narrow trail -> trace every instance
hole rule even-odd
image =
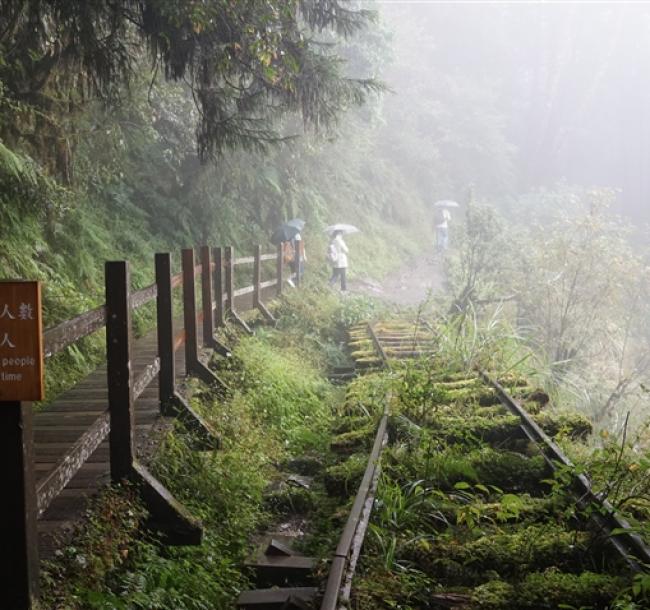
[[[400,306],[416,306],[430,295],[440,293],[445,290],[445,282],[442,262],[441,258],[420,257],[405,264],[398,270],[390,274],[381,282],[365,278],[355,278],[349,281],[350,291],[357,294],[361,293],[380,298]]]

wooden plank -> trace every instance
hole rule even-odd
[[[45,358],[49,358],[80,339],[89,335],[104,327],[106,320],[106,307],[103,305],[93,310],[89,311],[74,318],[49,329],[44,332],[44,354]]]
[[[280,296],[282,294],[283,284],[283,276],[284,262],[283,257],[282,244],[278,244],[277,248],[276,257],[276,265],[277,287],[277,296]]]
[[[318,590],[314,587],[295,587],[289,588],[261,589],[242,592],[237,601],[237,607],[247,609],[270,610],[286,608],[292,598],[306,604],[310,604],[314,601]]]
[[[265,281],[260,283],[260,289],[264,289],[272,287],[277,285],[278,281],[277,279],[273,279],[271,280]]]
[[[156,283],[155,283],[147,287],[137,291],[131,294],[131,306],[132,310],[136,310],[146,304],[155,299],[157,295],[157,287]]]
[[[191,270],[194,268],[194,259],[195,255],[193,249],[183,249],[182,254],[183,284],[183,315],[185,334],[185,357],[186,369],[189,371],[198,360],[197,314],[196,309],[195,280]]]
[[[212,280],[211,257],[211,249],[207,246],[202,246],[200,252],[201,260],[203,271],[201,277],[201,290],[202,302],[203,324],[203,347],[212,347],[214,331],[214,321],[212,301]]]
[[[171,269],[171,255],[167,253],[157,253],[155,257],[156,279],[158,286],[157,311],[157,333],[158,353],[160,362],[159,381],[159,398],[161,407],[172,400],[175,390],[176,371],[174,353],[177,348],[173,328],[173,303]],[[184,341],[184,330],[182,340]]]
[[[267,261],[276,260],[276,256],[278,256],[274,253],[266,253],[268,254],[263,254],[260,256],[260,260],[263,261]]]
[[[69,482],[84,464],[88,458],[109,434],[110,428],[110,417],[108,413],[104,413],[91,425],[81,437],[70,449],[46,478],[39,483],[37,490],[37,508],[39,517],[44,512],[52,501]]]
[[[248,287],[241,288],[233,291],[233,297],[238,297],[254,293],[255,287],[253,286],[246,286]]]
[[[234,266],[248,264],[252,264],[256,261],[255,260],[254,256],[249,256],[247,257],[243,257],[235,258],[233,262]]]
[[[72,443],[76,443],[83,435],[88,430],[86,426],[50,426],[34,430],[34,443],[67,443],[69,447]],[[150,425],[156,418],[151,416],[141,423],[137,421],[134,430],[139,430]]]
[[[213,304],[213,309],[215,314],[214,323],[217,328],[223,327],[225,323],[224,316],[224,309],[223,305],[224,301],[223,278],[223,255],[222,248],[218,247],[219,248],[213,248],[214,270],[214,275],[213,279],[215,295],[215,301]]]
[[[88,428],[91,425],[102,415],[102,411],[71,411],[67,412],[46,412],[39,415],[34,422],[34,428],[41,430],[51,428],[58,428],[69,429],[76,426]],[[138,404],[135,414],[137,421],[145,417],[150,417],[158,415],[159,411],[158,406],[158,402],[155,398],[142,405]]]
[[[234,307],[234,267],[233,263],[234,255],[234,251],[232,246],[225,247],[225,282],[226,304],[226,311],[232,311]]]
[[[133,400],[136,400],[147,388],[152,381],[158,374],[160,370],[160,358],[156,357],[153,362],[153,363],[146,367],[142,374],[137,378],[133,384]]]
[[[53,412],[47,411],[39,414],[35,417],[34,422],[35,427],[40,428],[51,426],[64,426],[69,424],[90,426],[101,415],[101,411],[83,410],[76,410],[65,412]]]

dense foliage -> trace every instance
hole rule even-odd
[[[458,251],[447,260],[453,299],[452,312],[458,313],[457,324],[461,328],[477,324],[485,330],[492,328],[497,350],[511,349],[511,363],[523,358],[551,392],[558,392],[563,401],[579,406],[599,425],[619,433],[630,423],[635,430],[646,421],[647,395],[646,386],[650,368],[647,299],[649,284],[648,252],[644,243],[631,239],[633,227],[625,220],[611,214],[612,193],[607,190],[566,188],[522,197],[512,202],[505,215],[484,201],[475,201],[466,210],[464,227],[457,233]]]
[[[14,141],[27,140],[40,152],[44,148],[58,159],[58,169],[66,169],[66,146],[75,139],[58,124],[72,108],[97,95],[109,100],[123,96],[123,86],[131,83],[148,56],[152,65],[152,83],[160,71],[167,80],[186,83],[199,110],[196,131],[199,153],[204,157],[237,144],[255,146],[277,139],[270,119],[288,111],[299,111],[307,124],[329,125],[348,102],[363,102],[364,92],[375,85],[370,81],[349,80],[341,75],[340,61],[317,42],[317,33],[330,29],[347,36],[360,28],[368,18],[367,12],[352,10],[336,0],[305,0],[290,2],[165,2],[102,2],[36,0],[4,2],[0,24],[0,77],[5,107],[16,110],[31,110],[22,121],[3,121],[1,135]]]

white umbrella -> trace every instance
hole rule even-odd
[[[456,208],[460,207],[458,203],[452,200],[440,200],[433,203],[434,207],[441,207]]]
[[[351,234],[358,233],[361,231],[353,225],[340,223],[338,224],[331,225],[325,228],[325,232],[329,234],[339,231],[346,235]]]

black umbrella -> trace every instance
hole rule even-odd
[[[281,243],[287,241],[291,240],[295,235],[299,233],[299,229],[297,227],[284,223],[275,230],[272,235],[270,239],[271,243],[276,245]]]

